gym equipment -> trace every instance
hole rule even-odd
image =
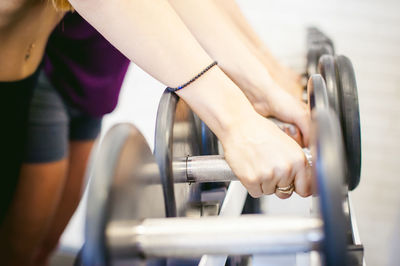
[[[310,47],[317,44],[326,44],[331,47],[332,52],[334,53],[335,51],[333,41],[325,34],[317,28],[315,27],[311,27],[307,28],[307,47]]]
[[[333,55],[323,55],[319,60],[318,69],[318,73],[320,73],[325,80],[329,103],[333,110],[337,113],[339,118],[341,117],[340,100],[339,91],[337,82],[338,78],[337,77],[336,70],[335,59]]]
[[[183,183],[174,184],[173,173],[173,166],[172,162],[174,157],[184,157],[190,155],[200,155],[200,151],[197,140],[200,138],[197,135],[196,127],[193,114],[184,101],[178,99],[176,94],[165,91],[162,96],[158,108],[156,121],[155,140],[155,145],[154,154],[160,169],[161,178],[163,187],[166,213],[167,217],[186,216],[186,213],[190,211],[190,207],[188,202],[200,202],[200,189],[199,185],[191,185]]]
[[[338,119],[330,109],[313,110],[314,127],[313,132],[315,147],[313,145],[315,171],[318,187],[321,212],[321,218],[315,217],[310,218],[298,217],[287,218],[256,215],[244,216],[238,218],[224,217],[190,218],[185,217],[161,219],[165,214],[161,181],[159,169],[144,138],[134,126],[126,124],[115,125],[105,137],[94,167],[94,174],[90,184],[86,225],[86,240],[83,256],[83,265],[102,265],[118,263],[122,261],[134,263],[143,259],[185,257],[197,257],[203,254],[231,254],[235,255],[260,254],[284,254],[314,250],[321,250],[324,255],[325,265],[346,265],[346,241],[345,220],[342,207],[343,193],[342,184],[344,167],[340,156],[334,156],[343,152]],[[215,178],[222,173],[215,169]],[[196,176],[191,182],[200,179]],[[208,166],[213,167],[209,161]],[[195,176],[197,172],[191,171]]]
[[[319,60],[322,55],[327,54],[334,55],[335,52],[334,47],[332,40],[323,33],[318,29],[314,27],[307,28],[307,59],[306,72],[308,77],[314,74],[318,73],[318,64]]]
[[[347,158],[348,162],[347,173],[346,175],[349,182],[349,189],[352,190],[356,188],[360,181],[361,167],[361,137],[360,120],[357,87],[353,65],[349,59],[341,54],[335,57],[338,80],[338,86],[341,103],[340,105],[342,116],[340,117],[342,126]]]
[[[322,109],[328,109],[330,105],[329,104],[328,96],[326,87],[325,82],[322,76],[318,74],[315,74],[310,77],[307,87],[308,89],[308,103],[311,111],[315,108]]]
[[[200,154],[203,155],[212,155],[219,154],[218,145],[218,140],[214,133],[210,130],[206,124],[194,113],[193,113],[196,130],[198,137],[198,141],[200,149]]]
[[[354,190],[360,182],[361,160],[361,138],[358,99],[357,89],[354,71],[351,62],[347,57],[340,55],[335,57],[331,55],[323,55],[320,59],[318,68],[319,72],[325,80],[329,100],[329,104],[336,112],[341,122],[341,126],[345,144],[347,161],[346,162],[347,166],[346,177],[350,190]]]
[[[154,154],[159,165],[165,199],[167,217],[186,216],[186,213],[200,201],[201,194],[201,190],[199,186],[195,184],[186,184],[176,181],[181,180],[182,176],[176,176],[179,171],[173,171],[176,169],[181,169],[179,165],[174,164],[175,159],[181,160],[181,164],[192,164],[203,163],[200,167],[193,167],[202,171],[208,170],[207,163],[213,166],[218,166],[223,164],[214,157],[212,162],[204,161],[195,156],[201,155],[197,139],[203,134],[196,129],[196,119],[193,113],[184,101],[180,99],[166,90],[163,94],[160,101],[157,113],[155,139],[155,147]],[[308,84],[309,89],[309,100],[312,104],[316,103],[319,108],[327,108],[328,104],[324,79],[320,75],[316,74],[311,77]],[[216,178],[216,172],[206,172],[203,176],[208,177]],[[232,180],[220,174],[220,182]],[[284,127],[284,123],[274,120],[279,126]]]

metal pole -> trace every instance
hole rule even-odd
[[[236,255],[261,254],[285,254],[299,252],[305,252],[316,249],[323,237],[321,220],[317,218],[279,217],[271,217],[259,215],[248,215],[239,217],[221,217],[187,218],[147,219],[140,223],[132,224],[132,222],[115,222],[108,225],[106,232],[109,253],[113,259],[144,257],[199,257],[204,254],[221,255],[225,254]]]
[[[190,156],[182,158],[174,159],[173,166],[173,174],[175,183],[191,182],[195,183],[214,182],[222,182],[235,181],[239,179],[235,175],[222,155],[208,155],[206,156]],[[308,163],[311,167],[312,163],[312,157],[309,148],[302,148]]]

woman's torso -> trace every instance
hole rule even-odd
[[[0,2],[0,81],[9,81],[20,80],[34,73],[40,63],[41,63],[49,35],[62,18],[65,12],[55,10],[50,0],[8,0]]]

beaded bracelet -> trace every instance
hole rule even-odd
[[[184,88],[189,85],[200,77],[213,67],[217,65],[218,64],[217,61],[214,61],[213,63],[208,66],[202,71],[190,80],[182,85],[178,87],[174,88],[169,87],[165,88],[170,92],[175,92]]]

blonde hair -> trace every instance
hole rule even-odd
[[[73,9],[68,0],[52,0],[52,2],[54,6],[57,10],[68,11],[74,10]]]

